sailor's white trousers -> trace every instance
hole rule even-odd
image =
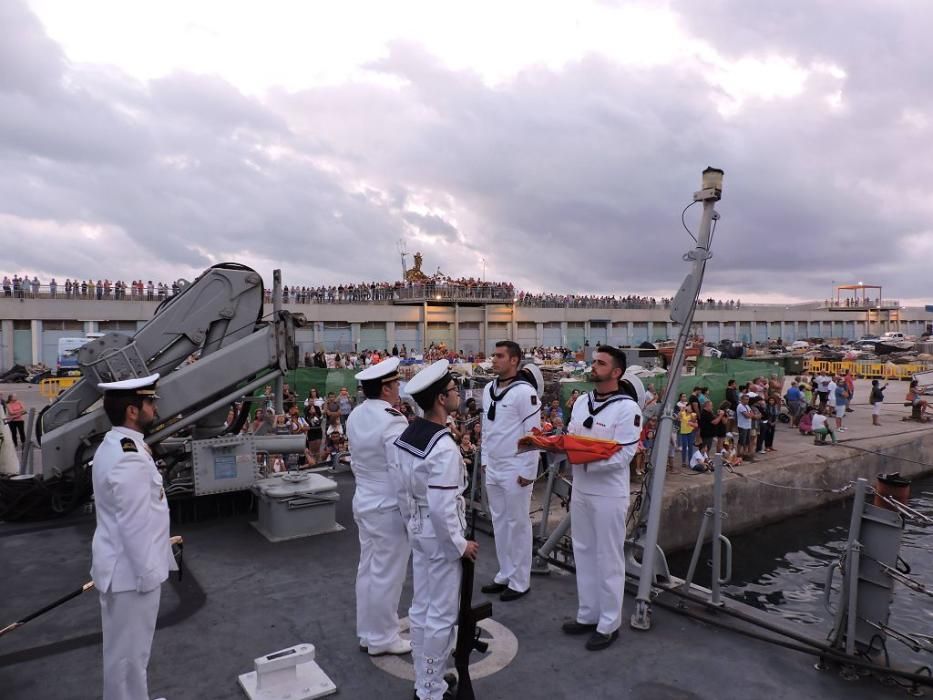
[[[518,471],[508,470],[499,473],[487,468],[485,485],[492,523],[499,569],[494,578],[495,583],[505,584],[515,591],[524,592],[530,587],[530,575],[532,559],[532,527],[530,512],[532,486],[520,486],[517,481]]]
[[[625,539],[625,521],[628,509],[628,498],[619,496],[600,496],[587,494],[573,490],[570,507],[571,519],[571,531],[579,604],[576,620],[583,624],[596,624],[598,633],[611,634],[621,626],[625,573],[624,545]]]
[[[159,607],[161,587],[157,587],[153,590],[143,593],[133,591],[100,593],[103,641],[103,700],[149,700],[147,677],[147,671]]]
[[[455,629],[458,617],[462,565],[459,558],[453,558],[438,545],[438,541],[434,536],[415,535],[412,542],[413,570],[413,598],[409,614],[411,625],[412,653],[415,672],[415,690],[420,700],[441,700],[447,688],[444,678],[455,640]]]
[[[411,549],[405,525],[398,508],[385,510],[376,510],[353,514],[359,531],[360,557],[356,582],[356,606],[357,634],[362,645],[369,647],[382,647],[397,641],[399,637],[398,605],[406,574]]]

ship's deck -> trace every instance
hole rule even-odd
[[[341,496],[337,518],[346,531],[271,545],[240,515],[172,528],[185,537],[186,578],[165,584],[149,674],[152,697],[206,700],[242,697],[236,675],[252,670],[252,659],[303,641],[316,645],[318,662],[345,698],[411,698],[411,683],[385,672],[358,651],[354,628],[354,583],[358,546],[350,508],[352,477],[338,474]],[[726,632],[654,606],[652,631],[638,633],[627,626],[634,599],[626,595],[625,620],[618,643],[603,652],[586,652],[582,639],[562,635],[559,624],[576,612],[574,576],[556,571],[547,577],[534,577],[530,596],[508,604],[493,599],[493,618],[518,638],[517,656],[501,670],[474,682],[478,698],[629,698],[645,700],[760,697],[769,699],[902,697],[902,690],[886,688],[872,679],[846,683],[835,671],[816,672],[811,657]],[[0,686],[4,700],[69,700],[99,697],[101,654],[98,597],[92,590],[0,639]],[[83,515],[48,524],[0,524],[0,554],[4,584],[0,607],[0,623],[6,624],[79,587],[88,577],[93,516]],[[492,539],[478,534],[482,552],[477,567],[477,586],[491,578],[495,560]],[[410,578],[402,597],[403,611],[411,597]]]

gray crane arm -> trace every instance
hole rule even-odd
[[[280,312],[270,321],[263,321],[263,286],[261,276],[247,267],[230,263],[211,267],[191,284],[182,284],[180,293],[161,304],[152,318],[132,337],[112,332],[88,343],[77,352],[84,378],[57,398],[41,415],[43,477],[59,477],[68,470],[89,460],[110,423],[100,406],[94,407],[100,398],[98,383],[159,372],[159,415],[164,422],[147,441],[154,444],[186,428],[199,437],[210,437],[221,432],[231,402],[297,365],[294,328],[303,324],[303,317]],[[185,362],[193,353],[200,355],[196,362]]]

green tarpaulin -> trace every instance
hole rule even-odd
[[[737,384],[741,385],[757,377],[775,374],[783,380],[784,374],[783,364],[779,361],[757,361],[733,360],[702,357],[697,359],[696,374],[681,377],[678,384],[679,393],[689,394],[695,386],[709,387],[709,395],[714,404],[718,404],[725,399],[725,389],[729,379],[735,379]],[[567,400],[574,389],[584,392],[590,390],[592,386],[591,382],[581,381],[577,382],[562,382],[560,386],[562,405]],[[645,380],[646,389],[649,383],[653,384],[660,397],[667,383],[667,375],[658,375]]]
[[[299,401],[303,401],[312,387],[316,388],[323,398],[329,392],[339,393],[341,387],[346,387],[352,396],[356,396],[357,382],[355,375],[361,370],[311,368],[299,368],[286,373],[284,380],[296,393]],[[260,389],[255,393],[260,396],[264,391]]]

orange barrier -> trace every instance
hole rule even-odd
[[[896,380],[911,380],[915,374],[933,369],[933,365],[929,363],[920,363],[898,364],[873,361],[834,361],[810,359],[805,362],[805,369],[809,374],[819,372],[842,375],[847,369],[854,376],[858,378]]]

